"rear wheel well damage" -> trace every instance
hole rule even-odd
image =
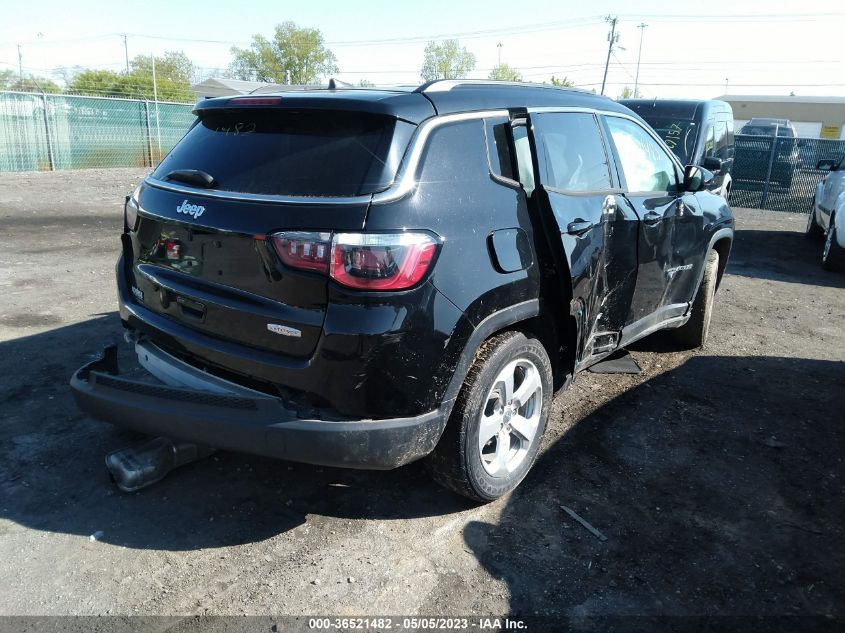
[[[538,340],[546,350],[552,365],[554,387],[555,391],[565,385],[569,376],[573,373],[575,364],[575,347],[577,339],[576,325],[572,317],[559,318],[554,315],[561,314],[550,306],[541,304],[540,314],[504,326],[497,330],[490,333],[475,351],[473,362],[484,343],[497,336],[509,331],[519,332],[530,338]]]

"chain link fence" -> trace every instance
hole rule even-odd
[[[185,133],[193,122],[192,104],[173,103],[113,98],[13,92],[0,92],[0,171],[62,170],[101,167],[155,166]],[[845,140],[736,135],[732,178],[731,205],[736,206],[807,213],[810,209],[817,185],[828,173],[815,168],[822,159],[840,160],[845,154]]]
[[[811,138],[799,138],[747,135],[736,135],[734,164],[731,173],[732,179],[731,206],[806,213],[810,211],[817,185],[829,172],[816,170],[818,162],[824,159],[840,161],[845,153],[845,141]]]
[[[155,166],[186,132],[194,120],[191,104],[173,103],[110,98],[12,92],[0,92],[0,171],[60,170],[103,167]]]

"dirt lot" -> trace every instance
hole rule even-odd
[[[135,494],[120,494],[107,478],[102,456],[133,441],[133,436],[78,413],[66,385],[72,371],[120,334],[112,282],[124,194],[143,173],[137,170],[99,170],[86,172],[0,175],[0,579],[0,614],[407,614],[705,615],[845,616],[845,428],[845,276],[824,272],[817,263],[821,246],[803,238],[804,216],[737,209],[738,240],[718,298],[709,345],[699,353],[677,352],[659,337],[640,343],[632,352],[645,371],[639,376],[582,374],[570,390],[557,395],[542,457],[523,485],[512,496],[479,508],[432,484],[419,464],[381,473],[334,470],[225,453],[181,469],[156,486]],[[602,542],[560,510],[567,504],[608,537]]]

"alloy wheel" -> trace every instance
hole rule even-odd
[[[483,467],[488,474],[494,477],[502,477],[516,470],[524,460],[536,438],[541,416],[543,393],[541,376],[534,363],[526,359],[518,359],[508,363],[497,376],[485,401],[480,417],[478,449]]]

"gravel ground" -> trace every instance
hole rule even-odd
[[[569,617],[615,615],[845,616],[845,487],[843,480],[845,365],[845,277],[820,270],[820,246],[802,237],[805,216],[737,209],[738,233],[731,261],[717,298],[710,343],[698,353],[676,351],[658,334],[631,350],[644,371],[638,376],[582,374],[567,392],[557,394],[543,453],[531,474],[514,494],[478,508],[431,483],[418,463],[390,472],[343,471],[225,453],[182,468],[146,491],[122,495],[109,481],[102,462],[105,453],[133,442],[135,436],[80,414],[66,386],[71,372],[120,335],[113,281],[123,196],[143,174],[142,170],[114,170],[0,175],[0,587],[0,614],[347,614],[552,614]],[[573,509],[608,537],[602,542],[563,512],[562,504]]]

